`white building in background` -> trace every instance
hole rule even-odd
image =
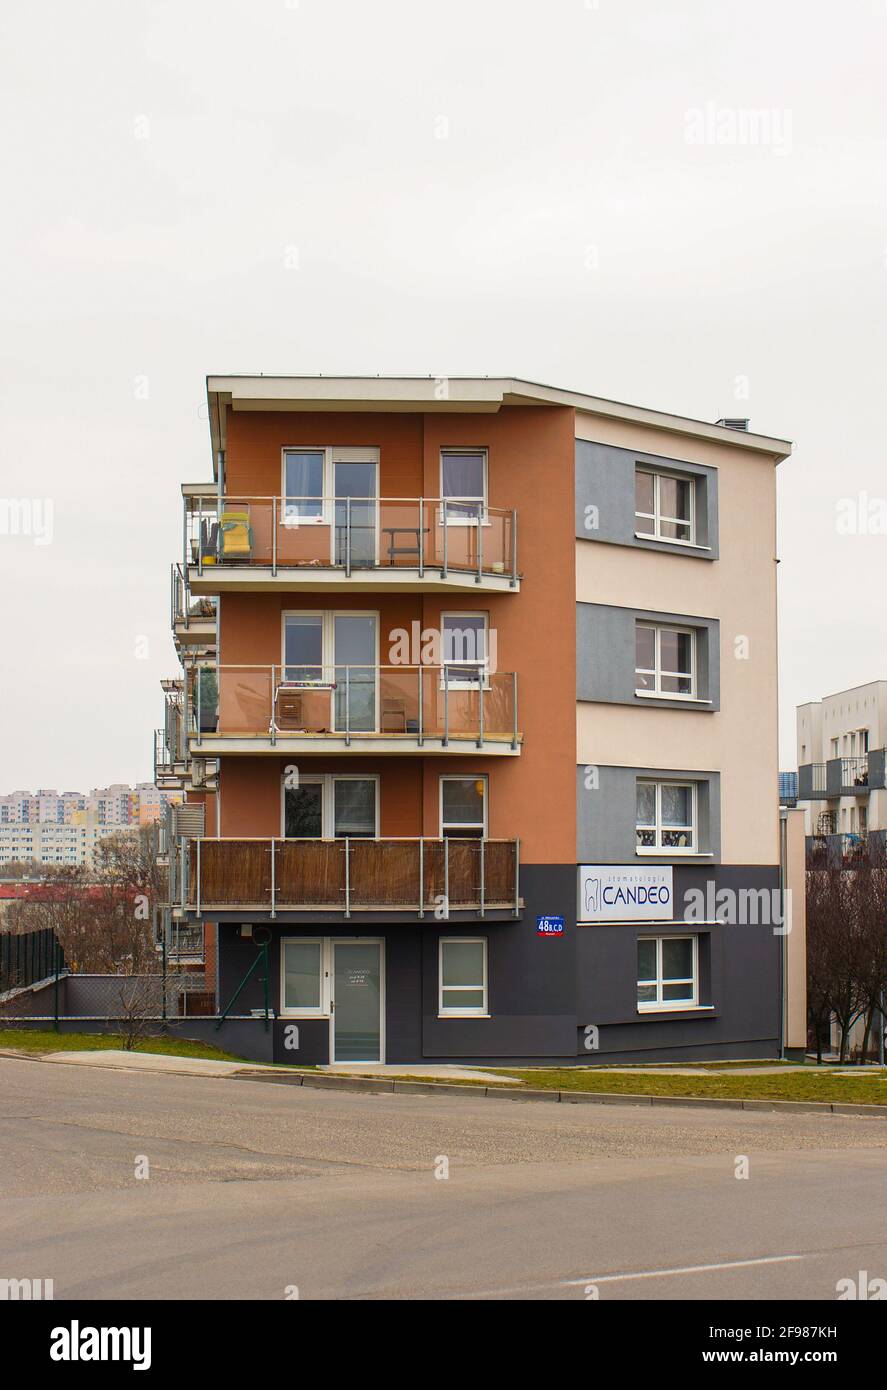
[[[831,840],[833,853],[851,861],[864,853],[883,855],[887,838],[887,778],[885,774],[885,749],[887,745],[887,680],[877,680],[797,706],[798,801],[805,808],[806,832],[824,850],[824,841]]]

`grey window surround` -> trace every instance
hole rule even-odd
[[[591,790],[586,788],[586,764],[577,765],[577,863],[608,864],[671,864],[718,863],[721,851],[720,774],[714,771],[699,772],[682,769],[660,769],[633,767],[597,766],[598,786]],[[697,850],[693,853],[638,854],[636,847],[636,789],[638,780],[679,781],[696,783]]]
[[[579,602],[576,606],[577,701],[613,703],[707,713],[720,710],[720,620],[679,614]],[[637,695],[636,690],[636,627],[639,622],[657,625],[690,628],[695,631],[695,698],[671,698],[667,695]]]
[[[717,469],[709,466],[577,439],[575,454],[576,538],[665,552],[686,557],[711,561],[719,558],[718,497]],[[662,473],[688,476],[695,479],[696,538],[693,544],[637,537],[635,516],[635,473],[637,465]],[[596,526],[588,527],[586,510],[588,506],[596,508]]]

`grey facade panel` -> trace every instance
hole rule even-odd
[[[712,712],[720,709],[720,624],[718,620],[679,614],[580,602],[577,606],[577,700]],[[696,636],[696,694],[698,702],[636,695],[636,626],[638,621],[692,628]]]
[[[636,856],[636,784],[639,779],[693,781],[697,786],[697,815],[700,852],[719,860],[721,849],[720,777],[718,772],[690,772],[678,769],[666,770],[645,768],[579,765],[577,769],[577,854],[579,863],[672,863],[676,856]]]
[[[712,560],[718,558],[718,501],[717,470],[706,466],[577,439],[575,468],[576,488],[576,534],[578,538],[666,551]],[[635,472],[637,464],[693,477],[696,482],[695,493],[697,528],[697,548],[657,540],[639,539],[635,534]]]
[[[599,1051],[589,1060],[680,1057],[773,1056],[778,1054],[780,1021],[779,1001],[782,940],[770,924],[744,925],[691,922],[682,927],[678,924],[602,924],[577,929],[577,1036],[581,1048],[586,1026],[593,1025],[599,1029]],[[700,942],[700,996],[712,1009],[699,1012],[638,1014],[636,998],[636,954],[639,935],[670,934],[683,930],[698,934]],[[707,870],[697,866],[675,867],[675,900],[683,904],[688,887],[716,893],[725,888],[735,890],[778,890],[779,878],[777,866],[721,866]]]
[[[636,1006],[637,937],[652,932],[675,933],[675,924],[602,925],[577,928],[575,912],[577,877],[575,865],[529,865],[521,870],[526,909],[522,921],[445,924],[434,921],[367,929],[343,920],[329,923],[325,933],[334,936],[384,935],[386,972],[386,1059],[390,1064],[455,1061],[501,1064],[527,1062],[578,1064],[649,1056],[661,1060],[686,1056],[774,1056],[778,1054],[780,939],[769,926],[740,927],[695,920],[685,928],[700,935],[700,992],[710,1011],[639,1015]],[[487,936],[490,1018],[439,1018],[438,1014],[438,942],[441,935]],[[267,1057],[272,1046],[275,1062],[326,1063],[329,1053],[328,1019],[274,1019],[267,1034],[260,1020],[225,1026],[213,1039],[243,1056]],[[778,868],[679,864],[673,869],[679,916],[687,914],[688,890],[778,888]],[[256,946],[231,924],[220,925],[221,998],[227,1002],[255,958]],[[317,935],[317,928],[270,925],[272,933],[270,993],[276,1011],[279,995],[279,936]],[[261,1006],[263,991],[256,972],[238,1001],[238,1013]],[[565,932],[558,938],[537,935],[537,915],[563,915]],[[584,1046],[589,1024],[599,1029],[599,1051],[591,1055]],[[180,1020],[183,1036],[213,1023],[209,1020]],[[297,1023],[299,1050],[286,1048],[286,1030]]]

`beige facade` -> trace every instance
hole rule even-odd
[[[721,772],[721,843],[723,863],[772,865],[778,862],[777,731],[776,497],[775,455],[604,419],[579,412],[576,435],[597,442],[717,469],[719,494],[719,558],[715,560],[580,540],[576,544],[577,601],[716,619],[720,622],[720,709],[714,713],[686,709],[640,708],[622,704],[580,703],[577,707],[577,749],[579,763],[624,765],[629,749],[632,766]]]

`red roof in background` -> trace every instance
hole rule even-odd
[[[40,882],[30,882],[28,883],[0,883],[0,901],[9,900],[32,899],[46,901],[54,899],[62,900],[71,895],[71,885]],[[103,891],[99,885],[77,886],[75,890],[77,896],[98,897]]]

